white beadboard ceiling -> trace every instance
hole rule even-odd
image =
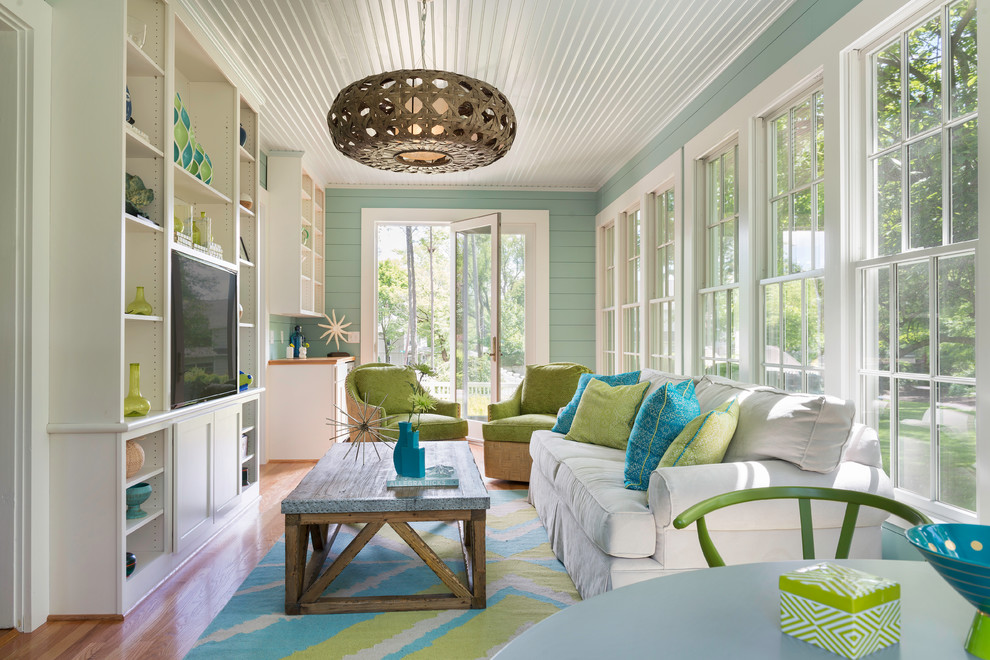
[[[426,67],[448,70],[485,80],[507,95],[516,112],[519,128],[513,147],[503,159],[487,167],[456,174],[404,174],[379,171],[357,163],[335,151],[326,126],[326,114],[338,90],[357,79],[388,70],[423,67],[420,52],[419,3],[414,0],[182,0],[184,4],[262,96],[262,149],[302,150],[313,175],[330,185],[369,186],[472,186],[518,188],[597,190],[742,52],[794,1],[784,0],[431,0],[426,33]]]

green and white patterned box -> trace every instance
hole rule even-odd
[[[828,563],[819,563],[779,576],[781,603],[781,626],[782,632],[847,658],[855,660],[900,641],[900,584],[847,567]]]

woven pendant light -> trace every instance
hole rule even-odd
[[[327,116],[328,129],[335,146],[341,153],[365,165],[386,171],[440,173],[464,171],[488,165],[503,157],[512,145],[516,132],[516,119],[508,98],[493,86],[477,79],[446,71],[425,69],[405,69],[370,76],[347,86],[337,95]],[[426,0],[423,0],[420,14],[421,44],[425,64]]]

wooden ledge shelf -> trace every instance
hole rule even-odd
[[[172,250],[196,257],[209,263],[231,270],[237,270],[236,264],[231,263],[195,249],[189,248],[180,244],[172,244]]]
[[[125,482],[125,488],[128,488],[138,483],[141,483],[158,475],[164,473],[164,467],[150,467],[143,470],[136,475]]]
[[[256,216],[254,210],[249,209],[242,204],[238,204],[240,213],[247,216],[252,217]]]
[[[124,217],[127,222],[127,229],[132,230],[158,232],[164,232],[163,228],[150,220],[145,218],[136,216],[126,213],[124,213]]]
[[[149,322],[161,322],[165,319],[161,316],[147,315],[125,314],[124,317],[125,319],[130,321]]]
[[[257,159],[251,153],[242,146],[239,146],[239,157],[241,162],[253,162]]]
[[[125,128],[126,144],[126,156],[129,158],[163,158],[163,152],[138,133],[128,125],[124,124]]]
[[[210,203],[231,203],[231,199],[216,189],[197,178],[179,165],[174,163],[174,182],[175,196],[187,202]]]
[[[127,50],[127,75],[138,77],[157,77],[164,76],[164,72],[145,51],[138,47],[136,43],[129,37],[126,38]]]
[[[164,515],[164,508],[159,508],[140,519],[127,519],[125,535],[129,535],[158,518]]]

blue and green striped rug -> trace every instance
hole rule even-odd
[[[487,658],[535,623],[580,599],[562,564],[552,554],[545,531],[534,509],[526,502],[527,491],[492,491],[487,520],[487,609],[289,616],[284,614],[284,540],[280,540],[249,576],[218,616],[213,620],[187,658],[281,659],[386,658],[434,659]],[[438,578],[388,526],[378,533],[330,587],[335,595],[355,595],[445,592]],[[414,523],[418,532],[456,573],[464,574],[456,527],[439,523]],[[343,528],[337,538],[334,549],[343,548],[357,531],[353,528]]]

